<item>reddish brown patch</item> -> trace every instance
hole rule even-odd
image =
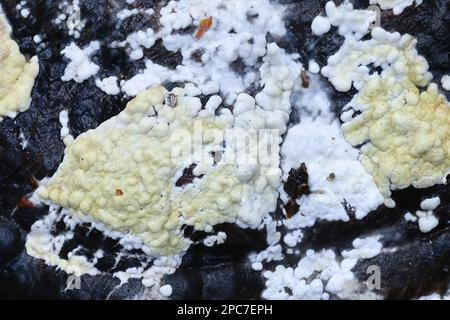
[[[289,219],[293,217],[296,213],[297,214],[300,208],[300,207],[295,200],[291,199],[290,199],[284,208],[286,213],[286,217]]]
[[[304,69],[302,69],[300,77],[301,77],[302,83],[303,88],[309,88],[310,84],[310,80],[309,76]]]
[[[122,190],[120,189],[116,189],[115,193],[117,197],[118,196],[122,196],[124,194]]]
[[[25,208],[30,209],[34,207],[33,203],[27,198],[26,197],[22,197],[17,203],[17,207],[21,208]]]
[[[198,40],[203,37],[204,34],[211,28],[213,24],[213,20],[211,16],[210,17],[203,19],[200,22],[199,27],[195,35],[195,38]]]
[[[33,189],[37,189],[39,186],[39,182],[36,178],[32,176],[30,180],[31,185]]]

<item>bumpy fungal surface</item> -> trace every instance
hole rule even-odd
[[[196,118],[201,106],[199,99],[185,96],[182,89],[174,89],[170,94],[161,86],[139,94],[122,113],[104,123],[98,128],[80,135],[65,151],[65,158],[56,175],[38,191],[41,197],[69,209],[72,214],[87,215],[116,231],[127,232],[142,238],[144,242],[156,254],[167,255],[181,252],[188,244],[180,232],[183,224],[193,226],[196,230],[209,231],[216,224],[235,221],[246,199],[251,198],[252,203],[276,202],[276,194],[273,190],[278,184],[277,177],[273,178],[269,169],[261,174],[255,171],[256,165],[228,159],[236,148],[240,149],[239,145],[225,139],[225,131],[233,126],[233,117],[228,109],[217,116],[213,114]],[[185,170],[193,166],[194,181],[190,184],[181,186],[178,182]],[[213,156],[220,153],[224,155],[220,160]],[[258,215],[257,209],[250,214]]]
[[[345,36],[347,35],[351,35],[359,39],[363,37],[372,23],[376,21],[376,14],[374,11],[364,10],[355,10],[353,4],[347,1],[337,6],[334,2],[330,1],[325,4],[325,10],[326,16],[317,16],[313,21],[311,26],[314,34],[318,35],[322,35],[326,33],[330,30],[330,25],[338,28],[338,33]]]
[[[409,35],[401,36],[397,33],[389,33],[377,27],[372,33],[372,39],[367,41],[359,41],[349,38],[335,55],[329,59],[328,64],[321,72],[341,91],[348,91],[352,85],[360,91],[344,109],[342,119],[345,123],[343,127],[346,139],[354,146],[363,145],[360,158],[364,166],[373,176],[377,184],[385,197],[387,206],[395,205],[390,198],[391,190],[405,189],[411,185],[418,188],[426,188],[442,182],[449,171],[450,165],[450,129],[448,124],[450,119],[450,107],[445,97],[439,94],[436,84],[430,84],[424,93],[418,88],[427,86],[431,79],[426,60],[418,54],[415,48],[417,41]],[[370,69],[381,66],[380,74]]]
[[[31,91],[34,85],[34,81],[39,71],[39,66],[37,57],[33,57],[28,63],[24,55],[22,55],[17,44],[10,36],[11,30],[0,8],[0,40],[1,44],[0,49],[0,120],[5,117],[9,117],[14,118],[18,112],[22,112],[29,108]]]
[[[335,88],[339,91],[344,92],[350,90],[354,86],[358,91],[366,87],[373,80],[379,79],[388,80],[398,76],[400,81],[396,87],[401,86],[402,92],[418,86],[422,87],[427,85],[432,76],[428,71],[428,64],[425,59],[418,54],[415,48],[417,40],[408,35],[402,36],[398,33],[389,33],[380,28],[376,28],[371,33],[372,39],[365,41],[361,41],[352,37],[348,37],[337,53],[328,59],[328,64],[322,69],[322,74],[329,79]],[[381,67],[384,71],[380,74],[371,72],[371,67]]]
[[[371,142],[363,147],[361,160],[368,171],[372,173],[379,186],[385,195],[390,195],[389,186],[393,189],[404,189],[412,185],[417,188],[425,188],[443,182],[450,169],[450,132],[448,124],[450,120],[450,106],[444,97],[439,94],[436,86],[432,85],[424,93],[414,92],[409,92],[404,102],[391,103],[387,105],[388,110],[379,110],[387,106],[382,101],[374,102],[368,110],[360,117],[344,126],[345,131],[349,140],[356,144],[367,139]],[[363,118],[367,118],[364,124],[360,122]],[[379,91],[375,90],[371,93],[376,95]],[[380,117],[378,112],[385,113]]]

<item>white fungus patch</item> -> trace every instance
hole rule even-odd
[[[431,231],[439,225],[439,219],[433,214],[434,213],[429,211],[425,212],[423,211],[419,211],[415,213],[419,219],[418,220],[419,228],[421,232],[426,233],[430,232]]]
[[[203,244],[208,247],[212,247],[216,245],[224,244],[227,238],[227,234],[224,232],[218,232],[217,235],[208,236],[208,237],[203,240]]]
[[[104,92],[109,95],[116,95],[120,93],[120,88],[118,83],[118,79],[116,76],[113,76],[102,79],[96,79],[96,86],[102,90]]]
[[[64,242],[73,238],[73,229],[76,224],[70,216],[64,217],[64,222],[70,227],[70,231],[64,233],[55,237],[51,233],[52,227],[59,219],[63,218],[63,215],[57,206],[52,205],[47,216],[35,222],[31,228],[31,232],[27,235],[26,248],[28,254],[36,258],[44,260],[48,265],[56,267],[76,276],[80,276],[84,274],[94,275],[100,273],[95,267],[95,261],[89,261],[85,256],[76,254],[77,248],[68,253],[68,259],[62,259],[59,255]]]
[[[442,77],[441,82],[442,88],[447,91],[450,91],[450,75],[446,75]]]
[[[339,220],[348,221],[349,219],[344,203],[354,208],[356,218],[361,219],[377,208],[383,203],[383,199],[372,178],[365,170],[358,159],[360,152],[345,141],[339,122],[335,120],[327,94],[322,88],[320,82],[315,78],[311,78],[310,88],[301,91],[295,107],[302,116],[300,123],[290,128],[284,140],[281,152],[283,176],[283,181],[287,180],[290,170],[299,168],[301,164],[305,163],[309,176],[308,183],[311,193],[296,200],[300,207],[300,213],[285,222],[290,229],[311,226],[319,219],[334,221]],[[289,200],[284,190],[280,188],[281,198],[285,203]]]
[[[370,0],[370,4],[375,4],[379,5],[381,9],[385,10],[392,9],[394,14],[397,15],[401,14],[406,8],[414,4],[418,7],[421,3],[422,5],[423,0]]]
[[[30,10],[28,8],[24,8],[20,10],[20,13],[23,18],[28,18],[30,15]]]
[[[125,9],[120,10],[116,15],[119,20],[124,20],[132,16],[140,14],[145,14],[150,16],[154,14],[155,13],[154,9],[150,8],[137,8],[129,9],[125,8]]]
[[[297,202],[300,206],[301,213],[285,222],[289,228],[311,226],[319,219],[334,221],[338,220],[349,221],[344,202],[355,209],[355,214],[358,219],[362,219],[369,213],[383,203],[383,198],[379,192],[372,178],[364,169],[358,159],[359,152],[348,144],[344,138],[337,121],[327,122],[305,118],[300,123],[289,130],[282,147],[283,171],[285,175],[293,168],[299,168],[301,164],[305,163],[308,170],[311,194],[302,196]]]
[[[329,92],[323,84],[318,75],[310,74],[309,77],[309,88],[304,88],[302,87],[295,91],[292,101],[293,101],[293,106],[298,114],[303,118],[320,121],[324,123],[330,123],[337,118],[332,109],[332,103],[329,97]]]
[[[60,255],[63,244],[67,241],[73,238],[76,226],[90,224],[91,228],[100,231],[107,237],[119,240],[119,244],[123,247],[122,251],[118,252],[116,256],[116,266],[122,257],[127,255],[130,250],[140,250],[149,254],[152,250],[143,244],[142,240],[129,234],[125,234],[109,229],[105,225],[98,223],[87,217],[76,217],[72,215],[66,210],[54,205],[50,205],[49,215],[35,222],[31,228],[31,232],[27,235],[26,244],[27,253],[36,258],[44,260],[46,264],[53,266],[75,276],[82,276],[83,274],[96,275],[102,273],[95,266],[99,259],[103,257],[104,252],[101,250],[94,251],[93,258],[88,259],[85,255],[79,254],[80,246],[67,253],[67,258],[62,258]],[[129,268],[124,271],[118,271],[113,273],[114,277],[120,280],[118,287],[126,283],[131,279],[140,279],[144,287],[152,289],[147,291],[148,298],[168,298],[162,293],[169,293],[169,287],[164,288],[161,294],[160,289],[162,280],[165,275],[174,273],[181,263],[181,255],[165,256],[154,259],[149,255],[145,261],[141,261],[142,265],[138,267]],[[68,228],[67,230],[57,235],[53,234],[55,223],[61,219]],[[39,201],[35,205],[43,205]]]
[[[427,199],[426,199],[421,202],[420,206],[422,210],[431,211],[435,210],[440,204],[441,202],[440,197],[435,197]]]
[[[32,37],[34,38],[33,39],[34,43],[38,44],[42,42],[42,38],[41,35],[36,35]]]
[[[266,263],[274,261],[281,261],[283,260],[285,256],[284,257],[282,246],[278,244],[270,246],[269,246],[264,250],[256,254],[251,254],[249,258],[252,262],[252,266],[254,266],[259,267],[259,263],[266,262]]]
[[[266,229],[266,240],[268,247],[262,251],[257,253],[252,253],[248,256],[251,263],[251,267],[256,271],[260,271],[264,269],[263,263],[269,263],[275,261],[282,261],[285,257],[282,246],[279,242],[281,241],[281,233],[276,228],[282,226],[283,222],[282,220],[276,221],[269,215],[264,217],[263,222],[257,229]],[[294,231],[291,235],[291,239],[286,240],[289,241],[294,241],[301,242],[302,234],[300,230],[298,232]],[[295,235],[296,239],[294,240]]]
[[[57,25],[64,26],[68,31],[68,35],[73,37],[73,38],[77,39],[81,36],[81,32],[83,31],[86,24],[86,20],[82,18],[81,14],[81,10],[79,0],[65,0],[58,3],[58,8],[60,11],[59,15],[55,18],[54,23]]]
[[[308,67],[308,71],[314,74],[318,74],[320,71],[320,67],[316,61],[312,60],[310,60],[309,63]]]
[[[404,215],[404,219],[409,222],[417,222],[418,218],[414,215],[411,213],[409,212]]]
[[[360,39],[366,34],[372,24],[376,19],[376,14],[374,11],[362,10],[355,10],[352,3],[346,1],[342,4],[338,6],[332,1],[326,2],[325,10],[326,16],[317,16],[313,21],[312,26],[313,32],[317,35],[321,35],[327,33],[330,29],[328,25],[339,28],[338,29],[339,34],[346,36],[350,36]]]
[[[69,114],[67,110],[64,110],[59,113],[59,121],[61,125],[61,129],[60,134],[63,141],[67,138],[69,137],[70,140],[70,130],[68,123],[69,125]],[[68,141],[70,141],[69,140],[65,140]]]
[[[165,285],[161,287],[160,286],[159,292],[160,292],[162,296],[166,297],[170,297],[172,294],[173,290],[171,286],[169,285]]]
[[[67,46],[60,52],[69,60],[70,60],[69,64],[66,66],[64,74],[61,79],[64,81],[68,81],[72,80],[78,83],[81,83],[86,80],[95,75],[99,71],[100,67],[93,62],[90,59],[93,54],[100,49],[100,44],[96,41],[92,41],[89,45],[82,49],[77,46],[74,42]]]
[[[326,17],[321,16],[317,16],[313,21],[311,27],[314,34],[319,36],[324,34],[330,31],[331,29],[331,24],[328,18]]]
[[[439,207],[441,201],[439,197],[435,197],[423,200],[420,205],[421,210],[417,211],[415,215],[409,212],[405,214],[404,219],[410,222],[418,222],[418,225],[421,232],[425,233],[429,233],[439,225],[439,220],[436,216],[433,211]]]
[[[22,1],[16,5],[16,9],[20,14],[22,18],[27,19],[29,16],[30,18],[31,13],[30,9],[27,6],[27,1]]]
[[[299,243],[301,243],[303,237],[303,233],[302,230],[298,229],[288,233],[284,236],[283,241],[286,245],[292,248],[296,247]]]
[[[426,199],[421,202],[420,206],[423,211],[417,211],[416,214],[418,221],[419,228],[423,233],[427,233],[431,231],[439,225],[439,220],[433,212],[434,210],[438,208],[441,202],[440,197],[434,197],[432,198]]]
[[[420,297],[418,300],[429,300],[433,301],[442,300],[449,301],[450,299],[450,288],[446,293],[442,294],[442,295],[438,293],[432,293],[432,294]]]
[[[262,271],[263,269],[263,264],[260,262],[253,262],[251,266],[253,270],[258,271]]]
[[[25,150],[28,145],[28,141],[24,135],[25,134],[21,131],[20,130],[19,139],[22,150]]]
[[[148,61],[143,72],[126,81],[121,89],[126,93],[131,96],[154,85],[169,81],[173,82],[182,81],[192,82],[201,87],[211,81],[217,84],[225,97],[228,104],[232,104],[238,94],[243,92],[258,80],[258,73],[253,69],[257,64],[257,60],[265,56],[267,44],[266,36],[269,32],[275,36],[282,36],[286,33],[282,18],[284,7],[270,2],[266,0],[260,1],[253,0],[244,2],[235,0],[224,2],[219,0],[197,1],[193,4],[186,0],[178,1],[172,1],[160,10],[161,30],[156,34],[143,30],[140,35],[138,43],[146,41],[140,36],[146,36],[149,43],[161,38],[165,47],[170,51],[181,52],[183,58],[182,62],[174,71]],[[208,17],[212,17],[212,28],[197,40],[194,34],[181,34],[172,32],[192,26],[198,26],[201,20]],[[230,64],[238,60],[242,61],[246,69],[243,75],[238,74],[230,69]],[[141,56],[139,48],[132,51],[132,58],[137,58]],[[194,57],[200,55],[199,61]]]
[[[147,28],[149,29],[143,31],[141,30],[130,34],[127,38],[121,45],[124,46],[128,46],[131,50],[129,54],[131,60],[139,60],[144,57],[144,53],[143,48],[148,49],[152,47],[155,43],[157,38],[152,28]]]
[[[263,298],[267,299],[284,300],[326,300],[330,298],[330,294],[335,295],[341,298],[354,298],[363,297],[367,299],[374,299],[379,298],[374,294],[366,291],[364,295],[360,294],[365,290],[351,271],[359,260],[373,258],[381,252],[382,245],[379,236],[375,236],[362,239],[356,238],[353,243],[353,249],[344,251],[339,256],[333,250],[325,250],[318,252],[311,250],[307,251],[305,257],[300,260],[295,268],[287,267],[280,265],[276,266],[275,271],[266,271],[262,273],[266,280],[266,288],[263,292]]]

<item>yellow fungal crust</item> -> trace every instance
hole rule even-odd
[[[35,79],[39,71],[39,66],[37,57],[33,57],[28,63],[25,57],[21,54],[17,44],[10,36],[10,28],[4,16],[0,12],[0,75],[0,121],[4,117],[15,117],[17,113],[25,111],[29,106],[31,92],[34,84]]]
[[[197,117],[190,104],[190,97],[185,97],[182,88],[171,91],[176,95],[177,106],[170,106],[164,103],[168,93],[164,88],[159,87],[143,92],[131,101],[123,112],[94,129],[82,134],[66,148],[64,161],[54,176],[37,191],[40,197],[65,207],[74,215],[86,215],[114,230],[139,236],[156,255],[171,255],[182,251],[188,243],[182,235],[182,224],[193,226],[197,230],[211,231],[211,227],[219,223],[235,222],[240,211],[242,198],[249,197],[253,188],[251,182],[244,182],[235,175],[235,163],[215,160],[211,153],[223,150],[225,131],[232,127],[234,119],[230,112],[208,117]],[[185,169],[196,163],[193,174],[199,178],[182,187],[175,184]],[[266,182],[261,186],[261,177],[255,177],[255,185],[260,185],[263,196],[265,188],[273,190]],[[196,141],[201,144],[201,151],[192,153],[192,147]],[[276,192],[272,192],[273,196],[276,202]]]
[[[372,39],[368,41],[348,41],[323,72],[331,81],[340,82],[342,89],[347,89],[349,84],[353,83],[360,91],[343,111],[343,131],[348,142],[355,146],[362,145],[360,159],[367,171],[371,173],[385,198],[385,204],[392,207],[396,204],[390,199],[391,190],[404,189],[410,186],[425,188],[444,181],[450,170],[450,105],[444,96],[439,94],[437,85],[430,84],[431,76],[428,71],[428,65],[424,58],[419,56],[415,48],[416,40],[408,35],[390,34],[377,28],[372,34]],[[372,74],[361,66],[382,66],[382,72]],[[429,86],[421,93],[420,86]],[[348,113],[359,111],[349,118]],[[343,78],[339,77],[339,71],[343,72]],[[352,54],[346,55],[351,50]]]
[[[363,91],[359,99],[364,99],[368,105],[368,109],[352,121],[343,125],[343,129],[347,140],[354,145],[358,145],[366,141],[370,141],[361,148],[362,153],[361,160],[364,166],[373,176],[375,181],[386,198],[390,197],[390,189],[404,189],[412,185],[418,188],[429,187],[437,183],[441,183],[449,172],[450,166],[450,106],[445,97],[439,94],[437,86],[433,84],[429,86],[427,91],[420,93],[417,88],[407,92],[404,97],[391,101],[385,98],[389,88],[379,82],[374,84]],[[386,201],[388,205],[394,203]]]

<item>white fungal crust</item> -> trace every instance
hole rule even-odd
[[[121,86],[122,92],[130,96],[134,96],[141,91],[164,82],[192,82],[202,89],[211,81],[219,87],[225,102],[229,105],[233,104],[237,96],[258,81],[259,60],[266,55],[268,33],[275,37],[280,37],[286,34],[283,18],[285,7],[273,1],[263,0],[249,0],[245,1],[235,0],[182,0],[178,1],[169,1],[156,15],[160,21],[160,26],[158,30],[146,29],[131,34],[118,45],[130,48],[130,59],[134,60],[143,58],[143,49],[151,46],[160,38],[166,50],[182,53],[182,62],[173,70],[150,61],[145,61],[145,69],[131,78],[126,80]],[[212,25],[210,30],[197,39],[195,33],[177,32],[190,26],[198,27],[202,20],[211,17]],[[244,74],[239,74],[232,70],[229,65],[238,60],[242,62]]]
[[[353,4],[347,1],[338,6],[332,1],[328,1],[325,7],[326,17],[318,16],[313,20],[312,27],[313,34],[320,35],[327,33],[331,28],[331,26],[339,28],[338,29],[339,34],[344,35],[351,35],[359,39],[363,37],[367,32],[372,24],[376,19],[376,14],[374,11],[364,10],[355,10]]]
[[[444,75],[441,80],[442,88],[447,91],[450,91],[450,75]]]
[[[305,255],[294,268],[281,265],[277,265],[274,271],[266,271],[262,274],[266,279],[266,287],[262,294],[263,298],[273,300],[328,300],[331,294],[335,295],[343,299],[379,299],[380,297],[370,291],[364,291],[363,287],[351,271],[355,266],[359,260],[369,259],[374,257],[381,253],[382,245],[380,236],[374,236],[366,238],[356,238],[353,242],[353,248],[350,250],[345,250],[339,255],[332,250],[326,250],[318,251],[308,250]]]
[[[93,41],[86,47],[82,49],[77,46],[74,42],[64,48],[61,52],[70,62],[67,66],[65,70],[64,74],[61,79],[64,81],[68,81],[72,80],[78,83],[81,83],[86,80],[95,75],[99,71],[100,67],[93,62],[90,59],[93,54],[100,49],[100,45],[98,41]]]
[[[308,180],[311,194],[302,196],[297,202],[301,209],[301,215],[296,215],[285,222],[289,228],[311,226],[319,219],[332,221],[341,220],[348,221],[349,217],[343,204],[346,203],[355,210],[355,214],[358,219],[362,219],[370,212],[383,203],[383,197],[379,192],[370,174],[366,172],[358,159],[358,151],[347,143],[341,133],[340,125],[336,120],[331,123],[304,118],[302,122],[289,130],[282,147],[283,167],[283,172],[289,172],[290,168],[299,168],[302,162],[306,164],[309,175]]]
[[[415,3],[416,6],[422,4],[423,0],[370,0],[370,4],[375,4],[379,5],[381,9],[385,10],[392,9],[394,14],[397,15],[401,14],[405,9]]]
[[[58,209],[58,206],[50,206],[48,215],[42,219],[37,221],[32,227],[30,232],[27,236],[27,240],[25,246],[28,254],[36,258],[43,259],[49,266],[55,266],[69,274],[73,274],[76,276],[80,276],[84,274],[94,275],[100,272],[95,268],[95,264],[98,260],[97,255],[93,261],[89,261],[84,255],[77,255],[76,249],[69,253],[66,259],[61,258],[59,254],[66,240],[73,239],[74,235],[72,230],[64,234],[53,237],[51,233],[52,228],[61,215]],[[73,221],[68,215],[63,221],[68,225],[73,226]]]
[[[36,76],[39,72],[39,66],[37,57],[33,57],[28,63],[25,56],[20,53],[19,45],[10,37],[11,29],[3,14],[0,11],[0,75],[0,121],[5,117],[9,117],[14,118],[19,112],[23,112],[27,110],[30,103],[30,98]]]
[[[359,92],[345,108],[341,117],[344,122],[343,129],[347,141],[355,146],[362,145],[360,159],[365,167],[373,176],[375,181],[386,199],[385,204],[392,207],[396,204],[390,199],[391,189],[403,189],[412,185],[418,188],[425,188],[441,182],[450,170],[450,126],[450,107],[445,97],[438,92],[437,84],[429,84],[432,77],[428,70],[428,62],[418,54],[415,47],[417,42],[412,36],[389,33],[380,28],[375,28],[372,32],[372,40],[360,41],[349,37],[337,53],[328,60],[328,65],[321,71],[339,91],[348,91],[353,85]],[[381,73],[371,73],[371,67],[381,67]],[[427,90],[423,92],[418,88],[428,86]]]

